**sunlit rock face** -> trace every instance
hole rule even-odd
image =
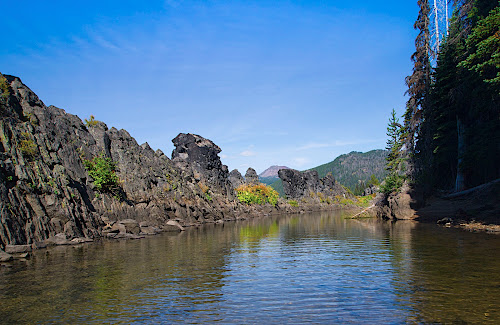
[[[222,163],[218,155],[222,150],[211,141],[198,135],[181,133],[177,137],[172,140],[175,147],[172,153],[172,160],[176,166],[184,170],[189,169],[193,171],[196,180],[204,180],[211,189],[222,194],[226,195],[231,193],[233,188],[228,179],[228,167]]]
[[[245,176],[245,180],[246,184],[252,185],[256,185],[259,184],[259,178],[254,168],[249,167],[251,168],[248,168],[246,173]]]

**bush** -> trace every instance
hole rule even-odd
[[[296,207],[298,207],[298,202],[295,200],[289,200],[288,202],[291,206]]]
[[[118,188],[118,183],[119,179],[115,172],[116,170],[116,163],[111,160],[113,159],[105,157],[102,153],[100,155],[95,157],[91,160],[84,160],[84,165],[87,170],[89,174],[92,178],[96,189],[100,192],[107,192],[114,193]]]
[[[242,203],[251,204],[262,204],[269,203],[276,206],[278,200],[279,194],[271,187],[264,184],[260,184],[258,185],[242,185],[236,189],[238,198]]]
[[[7,99],[9,96],[10,95],[8,83],[6,79],[3,75],[0,75],[0,85],[1,97],[4,97],[2,98]]]
[[[23,132],[22,135],[22,139],[21,139],[19,144],[19,148],[23,156],[27,158],[34,158],[37,154],[37,146],[34,141],[30,138],[30,134],[26,132]]]
[[[385,194],[390,194],[390,193],[399,191],[405,180],[403,176],[394,173],[390,173],[385,179],[383,183],[380,187],[380,191]]]
[[[98,123],[99,121],[95,119],[95,117],[96,116],[92,115],[91,114],[89,119],[85,119],[85,125],[88,127],[95,127]]]

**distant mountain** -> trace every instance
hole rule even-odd
[[[285,166],[279,166],[273,165],[260,174],[259,175],[260,178],[277,177],[278,177],[278,171],[281,169],[290,169],[289,167]]]
[[[372,174],[381,182],[386,176],[387,172],[385,169],[386,157],[388,152],[385,150],[378,149],[363,153],[354,151],[340,156],[328,163],[312,168],[310,170],[316,170],[320,178],[324,177],[327,173],[331,172],[337,181],[354,192],[357,185],[361,182],[367,183],[370,179]],[[283,193],[281,180],[276,181],[270,185],[281,194]]]
[[[262,183],[269,185],[279,180],[278,173],[279,169],[290,169],[289,167],[285,166],[277,166],[275,165],[268,168],[263,172],[259,175],[259,181]]]

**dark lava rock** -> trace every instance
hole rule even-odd
[[[259,184],[259,178],[256,172],[253,168],[252,169],[251,167],[247,169],[245,176],[245,180],[246,184],[252,185],[256,185]]]
[[[177,137],[172,140],[175,147],[172,154],[172,161],[179,167],[185,170],[190,168],[193,172],[195,180],[204,180],[210,188],[214,191],[222,194],[227,195],[232,193],[232,186],[228,179],[228,170],[227,166],[223,165],[218,155],[222,150],[211,141],[198,135],[180,133]]]
[[[283,183],[284,192],[287,197],[295,199],[310,196],[312,192],[314,194],[321,193],[327,196],[334,196],[341,195],[345,197],[349,195],[345,189],[337,182],[331,173],[327,174],[324,178],[320,179],[316,170],[310,170],[301,172],[293,169],[280,169],[278,174]]]
[[[237,188],[242,185],[245,184],[245,180],[241,174],[236,168],[229,173],[228,178],[233,187],[233,188]]]

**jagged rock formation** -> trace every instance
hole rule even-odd
[[[245,184],[245,180],[241,174],[237,169],[235,169],[231,171],[228,176],[228,179],[232,185],[235,189],[244,184]]]
[[[247,169],[245,176],[245,183],[251,185],[255,185],[259,184],[259,178],[255,170],[256,169],[250,168]]]
[[[278,172],[278,174],[283,183],[284,192],[287,198],[295,199],[309,196],[312,194],[321,193],[328,196],[334,196],[341,195],[345,197],[348,193],[341,185],[337,183],[335,179],[331,173],[327,174],[324,178],[319,179],[318,172],[314,170],[310,170],[302,172],[292,169],[283,169]]]
[[[159,150],[154,151],[146,144],[139,146],[126,130],[108,129],[104,123],[96,121],[86,125],[76,116],[54,106],[47,107],[20,79],[12,76],[5,76],[9,87],[9,96],[0,96],[0,249],[10,244],[24,244],[37,245],[52,238],[52,242],[62,242],[80,238],[92,239],[104,236],[113,237],[113,232],[107,233],[104,228],[108,224],[130,219],[143,224],[140,228],[134,227],[134,231],[151,227],[166,229],[169,220],[177,220],[183,225],[197,224],[235,218],[249,212],[248,208],[233,200],[234,191],[227,178],[227,167],[222,165],[217,155],[220,149],[210,141],[198,136],[181,134],[174,141],[177,147],[172,161]],[[99,193],[83,162],[101,154],[113,160],[116,164],[120,187],[117,193]]]
[[[5,76],[8,93],[0,88],[0,260],[9,260],[14,253],[24,257],[33,248],[42,248],[48,245],[64,245],[81,243],[103,237],[112,238],[138,238],[164,231],[181,231],[184,227],[277,213],[298,212],[322,209],[321,205],[314,202],[297,207],[281,201],[275,206],[246,205],[239,202],[234,189],[237,182],[244,183],[240,173],[234,170],[230,179],[227,167],[222,164],[217,154],[222,150],[211,141],[194,134],[179,134],[173,141],[175,148],[170,159],[160,150],[153,151],[147,143],[139,145],[126,130],[109,129],[105,123],[92,119],[83,123],[80,118],[54,106],[47,106],[17,77]],[[114,183],[112,189],[104,190],[98,186],[98,180],[91,177],[88,164],[96,158],[112,161],[119,181]],[[303,188],[334,192],[337,185],[333,177],[314,181],[314,186],[307,182]],[[246,179],[253,182],[258,179],[254,169],[249,169]],[[5,82],[0,73],[0,82]],[[327,209],[334,207],[329,203]]]
[[[234,191],[232,186],[228,179],[228,169],[226,165],[223,165],[218,155],[222,150],[211,141],[195,134],[184,134],[182,133],[172,140],[175,148],[172,153],[172,160],[176,166],[185,171],[191,168],[196,181],[204,180],[211,189],[225,195],[232,195]]]

